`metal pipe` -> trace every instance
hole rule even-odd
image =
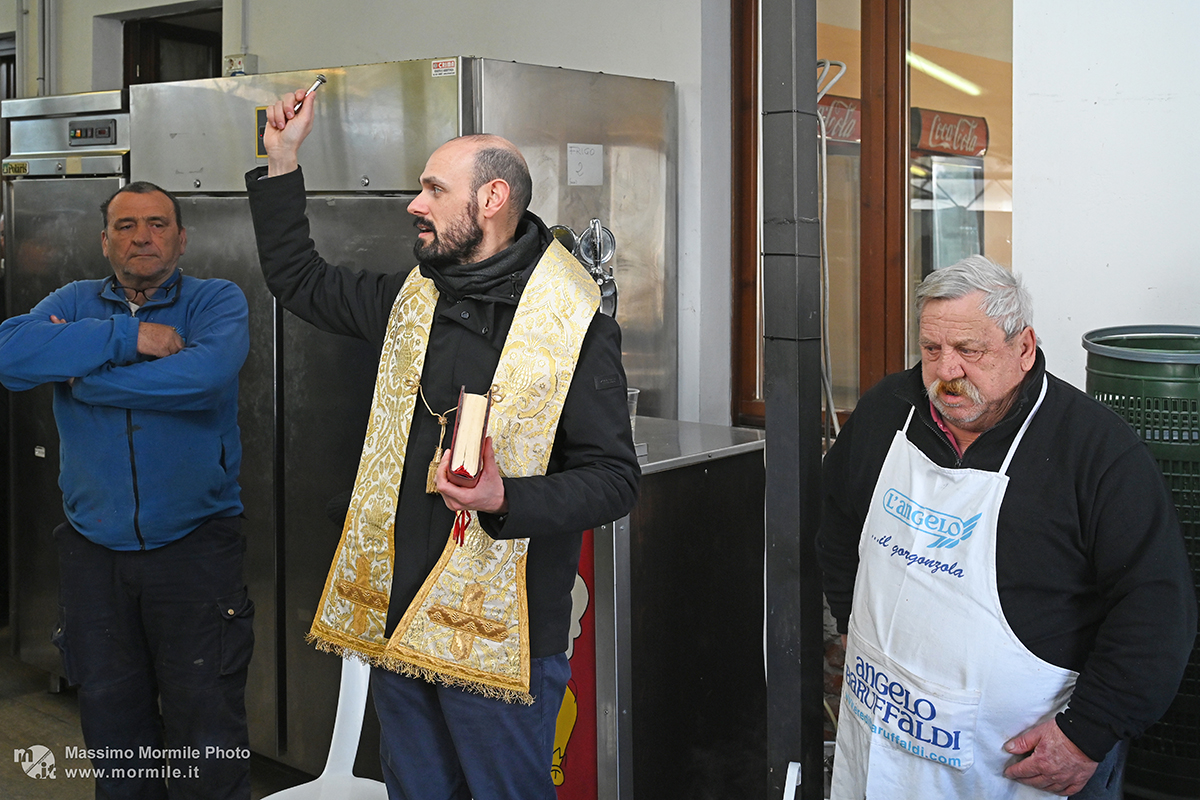
[[[37,96],[45,96],[54,94],[55,90],[53,78],[54,66],[57,59],[57,53],[55,29],[55,20],[56,11],[53,0],[38,0],[38,74],[37,79],[38,87]]]
[[[241,43],[239,52],[246,55],[249,51],[248,34],[248,25],[250,0],[241,0],[241,26],[240,37]]]
[[[19,14],[17,22],[15,39],[16,43],[15,74],[15,80],[16,86],[15,97],[20,98],[27,96],[27,92],[25,83],[27,70],[25,62],[28,54],[28,20],[29,10],[27,0],[21,0],[19,7]]]
[[[37,96],[43,96],[47,95],[46,88],[46,7],[47,0],[38,0],[37,16],[38,40],[38,51]]]
[[[56,78],[58,58],[57,13],[57,0],[44,0],[46,7],[46,58],[45,81],[47,94],[53,95],[57,93],[57,83]]]

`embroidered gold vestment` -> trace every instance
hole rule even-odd
[[[341,538],[308,639],[322,649],[363,658],[377,666],[506,699],[529,702],[529,637],[525,579],[528,539],[491,539],[473,515],[461,547],[448,530],[444,551],[389,639],[384,636],[395,557],[394,528],[401,475],[406,463],[406,449],[438,293],[432,282],[413,269],[392,306],[354,491]],[[500,474],[506,478],[544,474],[584,337],[599,304],[599,289],[581,265],[555,240],[542,256],[521,296],[491,384],[492,404],[488,429]]]

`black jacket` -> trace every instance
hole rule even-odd
[[[1044,374],[1049,380],[1047,395],[1007,470],[1010,480],[999,514],[996,550],[998,590],[1004,615],[1021,642],[1043,660],[1081,673],[1068,708],[1058,719],[1065,734],[1091,758],[1099,761],[1118,740],[1134,738],[1163,714],[1176,692],[1196,634],[1196,597],[1174,505],[1158,465],[1130,427],[1105,406],[1045,371],[1045,357],[1039,349],[1034,367],[1026,377],[1018,402],[1006,418],[972,442],[961,459],[932,417],[919,366],[887,377],[865,394],[823,462],[823,519],[817,543],[827,599],[840,631],[845,632],[852,602],[860,535],[877,478],[895,432],[901,428],[911,407],[916,409],[907,439],[940,466],[998,471],[1015,436],[1039,395]]]
[[[565,402],[545,476],[503,479],[510,510],[504,519],[481,513],[481,525],[495,538],[529,538],[527,577],[531,657],[561,654],[568,646],[572,589],[578,567],[582,531],[623,517],[635,503],[640,473],[632,443],[621,360],[620,330],[615,320],[597,312],[584,339],[575,374]],[[407,275],[355,271],[327,264],[315,251],[305,213],[306,202],[301,171],[259,181],[265,167],[247,173],[247,185],[261,264],[270,290],[288,310],[322,330],[357,337],[381,348],[394,301]],[[489,387],[515,311],[515,304],[474,299],[457,300],[442,291],[435,311],[421,384],[430,407],[439,413],[456,406],[460,387],[483,394]],[[426,472],[441,430],[419,400],[411,427],[395,525],[395,566],[386,633],[390,634],[438,560],[449,535],[454,517],[440,496],[425,493]],[[535,257],[509,289],[518,296],[551,236],[539,218],[527,213],[518,230],[518,238],[534,236],[542,240]]]

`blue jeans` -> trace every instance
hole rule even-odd
[[[176,542],[148,551],[116,551],[94,544],[65,523],[54,531],[60,559],[60,623],[53,639],[61,650],[67,682],[79,685],[78,701],[86,748],[101,751],[92,766],[107,774],[96,779],[97,799],[248,800],[250,794],[247,720],[244,699],[247,671],[253,645],[253,603],[248,599],[242,569],[245,541],[238,518],[211,520]],[[176,777],[164,781],[168,768]]]
[[[1123,796],[1123,782],[1124,770],[1129,747],[1129,743],[1124,741],[1118,743],[1099,764],[1093,776],[1080,792],[1071,796],[1071,800],[1121,800]]]
[[[555,800],[557,794],[550,775],[555,727],[571,668],[564,654],[531,660],[530,691],[536,701],[530,706],[488,698],[463,690],[434,684],[377,668],[371,670],[371,689],[381,726],[381,763],[390,800]]]

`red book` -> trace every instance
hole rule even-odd
[[[487,434],[487,426],[490,413],[490,393],[486,395],[467,393],[462,386],[456,412],[454,428],[450,449],[450,463],[448,471],[448,479],[455,484],[469,488],[475,486],[482,470],[482,456],[484,440]]]

